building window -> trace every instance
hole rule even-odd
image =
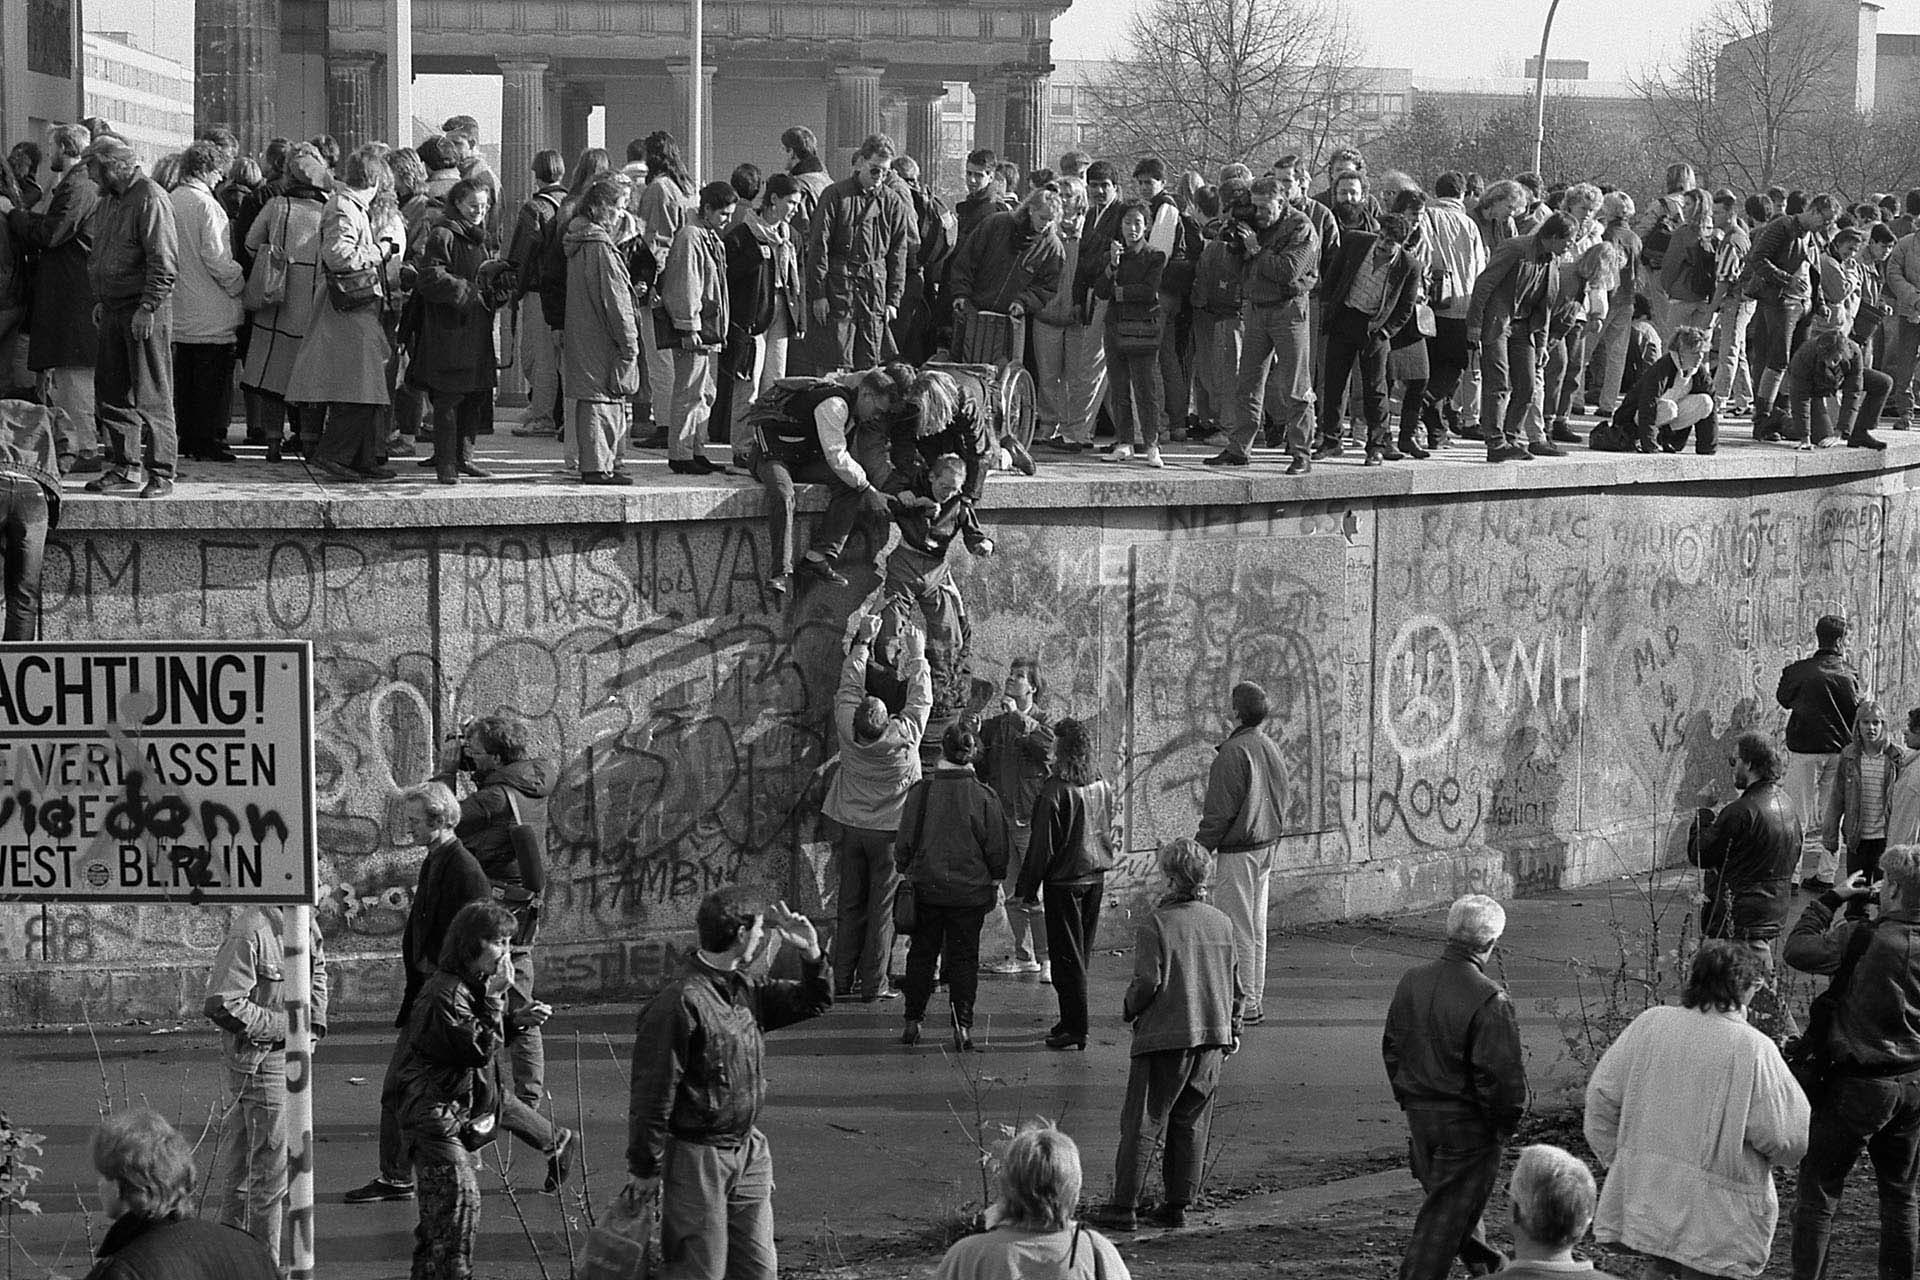
[[[1073,86],[1053,86],[1051,90],[1052,99],[1051,109],[1054,114],[1069,117],[1075,114],[1075,92]]]
[[[1384,112],[1389,115],[1400,115],[1406,112],[1406,100],[1403,94],[1389,94],[1384,96]]]
[[[73,0],[29,0],[27,23],[27,64],[30,71],[62,78],[72,78],[74,62],[73,31]]]

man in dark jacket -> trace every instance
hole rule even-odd
[[[489,881],[492,896],[515,915],[518,926],[510,953],[514,981],[507,997],[510,1024],[533,997],[535,963],[533,951],[545,881],[544,855],[548,799],[558,772],[550,761],[529,756],[529,727],[515,716],[491,715],[471,722],[459,744],[451,744],[434,779],[454,790],[460,773],[471,774],[475,789],[461,800],[455,836],[477,861]],[[538,1106],[544,1092],[544,1048],[541,1030],[535,1025],[509,1036],[508,1047],[515,1091],[529,1106]]]
[[[1051,715],[1035,703],[1040,687],[1037,663],[1031,658],[1015,659],[1003,686],[999,713],[981,727],[982,777],[1001,799],[1011,826],[1013,845],[1009,879],[1017,885],[1022,881],[1035,803],[1049,774],[1054,738]],[[1010,902],[1005,910],[1013,941],[1013,953],[1003,959],[982,964],[982,971],[994,974],[1039,974],[1043,984],[1050,980],[1045,930],[1038,911],[1018,909]],[[1035,901],[1031,894],[1014,894],[1024,900]]]
[[[1753,408],[1757,430],[1764,419],[1776,433],[1781,425],[1775,404],[1792,352],[1799,321],[1808,314],[1819,315],[1822,307],[1820,257],[1825,236],[1838,217],[1836,198],[1825,192],[1815,195],[1801,213],[1779,215],[1759,230],[1752,238],[1743,285],[1758,299],[1753,322],[1753,363],[1757,371]]]
[[[1403,247],[1412,229],[1404,215],[1384,214],[1377,220],[1378,232],[1347,228],[1321,301],[1326,345],[1324,394],[1320,402],[1320,442],[1313,455],[1316,460],[1342,454],[1341,426],[1351,371],[1358,365],[1368,431],[1364,465],[1376,466],[1403,458],[1394,444],[1387,417],[1387,359],[1389,343],[1412,317],[1420,288],[1421,266]]]
[[[1408,1121],[1412,1171],[1426,1192],[1399,1273],[1400,1280],[1445,1280],[1457,1255],[1474,1275],[1499,1270],[1505,1258],[1485,1240],[1482,1216],[1498,1175],[1503,1144],[1513,1136],[1527,1108],[1529,1093],[1515,1011],[1503,988],[1483,971],[1506,925],[1503,907],[1485,895],[1468,895],[1456,901],[1449,912],[1443,957],[1404,974],[1392,999],[1383,1040],[1383,1057],[1392,1090]]]
[[[708,895],[697,910],[698,949],[688,957],[684,973],[660,991],[638,1015],[632,1059],[627,1159],[629,1181],[621,1194],[632,1208],[659,1196],[665,1275],[771,1277],[777,1273],[772,1207],[773,1171],[769,1147],[757,1124],[765,1093],[763,1034],[818,1016],[832,1006],[832,996],[813,924],[779,902],[763,910],[746,887],[732,886]],[[770,931],[801,953],[799,980],[749,976],[746,970],[759,958]]]
[[[1234,923],[1238,969],[1247,994],[1242,1022],[1255,1025],[1263,1020],[1270,880],[1276,848],[1284,828],[1287,783],[1284,764],[1277,747],[1262,728],[1269,713],[1268,695],[1258,683],[1240,682],[1230,693],[1231,712],[1238,725],[1218,749],[1210,768],[1202,815],[1195,839],[1217,856],[1213,903]]]
[[[1252,187],[1252,225],[1235,224],[1222,231],[1229,253],[1241,263],[1244,333],[1228,443],[1221,453],[1208,460],[1211,465],[1244,465],[1250,460],[1253,441],[1262,429],[1270,380],[1281,401],[1270,408],[1282,424],[1291,461],[1289,476],[1310,471],[1313,396],[1309,297],[1317,285],[1322,243],[1306,215],[1287,203],[1292,186],[1290,178],[1277,173],[1257,180]]]
[[[1792,1234],[1793,1276],[1816,1277],[1825,1274],[1833,1218],[1848,1175],[1863,1150],[1870,1155],[1879,1191],[1881,1234],[1879,1254],[1881,1276],[1912,1276],[1917,1257],[1914,1166],[1920,1158],[1920,959],[1920,849],[1898,845],[1881,856],[1881,906],[1877,921],[1849,917],[1835,926],[1835,914],[1850,901],[1872,890],[1861,872],[1808,905],[1786,941],[1786,963],[1805,972],[1830,976],[1850,961],[1853,971],[1829,1032],[1828,1048],[1837,1065],[1835,1079],[1823,1097],[1814,1100],[1809,1147],[1800,1167]]]
[[[1786,767],[1780,751],[1766,734],[1746,733],[1737,741],[1734,759],[1734,785],[1742,794],[1724,807],[1698,835],[1691,857],[1705,873],[1702,937],[1731,939],[1754,951],[1769,976],[1775,971],[1775,941],[1784,932],[1801,845],[1801,824],[1795,804],[1783,785]],[[1772,1034],[1789,1035],[1797,1028],[1791,1010],[1768,982],[1750,1003],[1749,1018]]]
[[[92,243],[90,224],[101,195],[82,158],[91,138],[87,129],[78,125],[58,125],[49,134],[49,165],[59,179],[43,212],[15,209],[8,215],[8,229],[16,244],[34,262],[27,365],[38,374],[42,402],[62,411],[64,420],[57,443],[61,472],[96,473],[103,469],[96,419],[94,368],[97,357],[97,328],[93,318],[94,300],[87,269]]]
[[[892,327],[901,359],[917,366],[931,358],[935,350],[943,282],[955,244],[959,221],[942,199],[922,185],[919,162],[912,156],[898,156],[891,166],[905,188],[913,207],[916,230],[915,245],[909,256],[907,285],[900,312]]]
[[[279,1271],[263,1245],[244,1231],[193,1216],[194,1164],[188,1141],[156,1112],[135,1109],[107,1116],[93,1133],[92,1157],[99,1180],[101,1210],[111,1222],[85,1280],[274,1280]]]
[[[547,324],[538,292],[546,245],[566,228],[555,226],[556,216],[566,196],[564,159],[559,150],[543,149],[531,161],[535,192],[521,206],[506,254],[516,273],[514,303],[517,309],[523,370],[528,383],[528,406],[513,435],[526,437],[547,437],[557,434],[560,386],[559,333]]]
[[[1573,227],[1563,215],[1550,215],[1534,233],[1504,240],[1491,252],[1486,269],[1476,279],[1466,317],[1468,349],[1478,354],[1482,380],[1481,425],[1488,443],[1488,462],[1524,461],[1530,458],[1523,429],[1526,413],[1538,390],[1538,357],[1547,335],[1554,294],[1554,262],[1568,247]]]
[[[399,1115],[402,1098],[401,1068],[406,1061],[412,1008],[426,979],[436,971],[447,929],[462,906],[492,897],[486,874],[454,833],[461,806],[446,785],[431,781],[404,793],[406,827],[411,840],[426,850],[402,935],[403,995],[394,1025],[399,1029],[380,1093],[379,1174],[366,1185],[346,1192],[346,1204],[412,1199],[415,1195],[411,1161]]]
[[[94,241],[87,266],[95,302],[93,318],[99,334],[94,390],[100,424],[108,434],[111,457],[104,473],[86,486],[88,491],[158,499],[172,494],[178,444],[173,408],[172,293],[177,271],[178,242],[172,205],[167,193],[142,172],[137,158],[127,143],[111,137],[91,143],[86,156],[90,173],[102,193],[102,204],[89,227]]]
[[[889,326],[898,317],[907,281],[910,249],[915,238],[913,207],[890,181],[894,145],[885,135],[872,135],[857,154],[855,173],[823,191],[813,219],[807,263],[807,296],[812,300],[813,320],[829,332],[838,368],[863,369],[878,365],[891,356]]]
[[[1784,742],[1790,755],[1788,785],[1803,824],[1801,887],[1819,893],[1834,887],[1834,855],[1827,851],[1822,834],[1826,796],[1831,791],[1843,748],[1850,742],[1860,699],[1857,673],[1844,655],[1849,626],[1844,618],[1827,614],[1816,621],[1817,652],[1784,668],[1776,693],[1777,703],[1789,713]]]

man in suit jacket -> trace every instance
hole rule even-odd
[[[1482,379],[1482,426],[1487,438],[1489,463],[1529,459],[1522,426],[1527,408],[1538,393],[1538,354],[1547,332],[1554,297],[1555,259],[1568,248],[1573,227],[1563,215],[1550,215],[1535,232],[1503,241],[1493,250],[1486,269],[1476,280],[1467,315],[1469,349],[1478,349]]]
[[[1420,290],[1420,268],[1404,246],[1412,227],[1405,215],[1380,214],[1377,233],[1350,229],[1344,235],[1325,288],[1322,307],[1326,366],[1325,393],[1320,402],[1320,444],[1313,456],[1318,459],[1342,454],[1340,431],[1348,380],[1356,361],[1359,367],[1368,431],[1365,465],[1378,466],[1403,456],[1393,445],[1387,414],[1387,357],[1389,342],[1412,317]]]

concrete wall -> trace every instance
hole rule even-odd
[[[1813,617],[1832,610],[1856,619],[1867,681],[1903,710],[1920,684],[1920,619],[1910,585],[1920,554],[1919,471],[1652,486],[1193,504],[1232,487],[1175,478],[1004,490],[1027,505],[988,511],[999,554],[960,565],[983,704],[1010,657],[1037,655],[1050,679],[1052,710],[1094,720],[1104,764],[1128,794],[1123,888],[1145,884],[1157,842],[1192,830],[1232,679],[1259,679],[1276,701],[1275,733],[1294,778],[1275,909],[1292,921],[1429,905],[1470,889],[1518,895],[1643,869],[1665,856],[1678,816],[1727,792],[1730,741],[1746,726],[1778,727],[1771,691],[1781,664],[1807,650]],[[817,911],[831,883],[812,787],[832,748],[828,712],[845,619],[872,577],[784,608],[763,589],[768,550],[755,492],[738,490],[702,519],[655,523],[549,523],[354,529],[372,513],[276,533],[260,508],[205,520],[222,528],[94,529],[128,508],[82,507],[47,556],[47,634],[51,637],[306,637],[315,642],[325,925],[341,1010],[373,1015],[392,1003],[396,944],[417,864],[395,821],[393,789],[424,777],[441,738],[461,717],[507,707],[531,720],[563,776],[551,813],[543,987],[564,1000],[628,999],[658,979],[706,890],[738,880],[766,885]],[[224,923],[216,910],[0,906],[0,1020],[16,1022],[197,1011],[202,969]],[[126,518],[186,521],[179,508]]]

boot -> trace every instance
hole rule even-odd
[[[458,466],[459,446],[457,426],[449,422],[445,424],[436,423],[434,429],[434,450],[432,458],[428,460],[433,467],[438,484],[451,486],[458,483]]]
[[[460,475],[475,478],[489,478],[491,473],[478,467],[473,461],[474,445],[474,437],[460,436],[457,439],[457,469]]]
[[[1416,460],[1427,460],[1430,456],[1430,451],[1419,442],[1414,431],[1403,428],[1398,438],[1398,450],[1406,456]]]

